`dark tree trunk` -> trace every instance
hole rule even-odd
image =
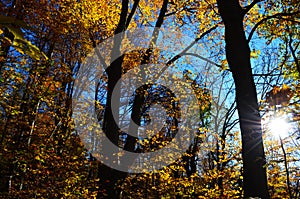
[[[131,122],[129,127],[129,131],[131,135],[136,135],[136,137],[135,137],[128,135],[128,137],[125,144],[124,149],[128,151],[134,151],[136,143],[137,143],[137,136],[138,126],[136,125],[140,125],[141,118],[142,112],[142,108],[144,104],[145,98],[145,94],[148,89],[151,88],[151,85],[146,85],[139,89],[135,96],[131,115],[132,122]],[[158,31],[157,29],[153,32],[149,47],[146,51],[142,58],[141,62],[141,66],[148,64],[149,64],[150,58],[152,55],[153,51],[152,46],[157,42],[158,36]],[[169,0],[164,0],[157,20],[155,26],[157,28],[161,28],[162,24],[163,24],[165,15],[167,11],[168,1]],[[145,79],[146,77],[146,72],[142,70],[139,75],[140,75],[140,78]],[[135,124],[132,123],[134,122]]]
[[[113,61],[106,71],[108,76],[108,81],[107,102],[105,110],[104,118],[104,122],[103,129],[106,135],[106,137],[116,145],[118,145],[119,138],[119,134],[120,130],[118,126],[118,122],[114,117],[112,112],[112,108],[118,111],[120,104],[120,88],[116,88],[116,84],[122,75],[122,71],[123,55],[119,56],[122,37],[118,37],[114,41],[113,55],[110,57],[115,57],[115,55],[119,55],[118,59]],[[99,193],[96,198],[119,198],[119,191],[115,189],[115,187],[118,181],[122,181],[127,175],[127,173],[116,170],[109,167],[105,165],[101,164],[98,169],[98,174],[100,181]],[[125,31],[129,24],[130,19],[133,17],[133,13],[137,6],[139,1],[135,1],[133,8],[127,17],[128,12],[128,8],[129,0],[122,0],[122,8],[120,16],[120,20],[117,29],[116,27],[115,35]],[[141,114],[141,108],[144,103],[144,95],[139,93],[135,98],[132,110],[133,112],[131,117],[136,124],[140,124]],[[134,151],[136,141],[136,137],[128,135],[124,148],[124,150],[129,151]],[[164,0],[158,19],[156,23],[156,27],[161,27],[167,8],[168,0]],[[149,48],[146,54],[143,58],[140,64],[148,64],[153,49]],[[120,157],[121,163],[119,164],[129,165],[133,161],[131,157],[124,156]],[[156,29],[152,36],[152,43],[156,43],[158,33]],[[132,133],[137,131],[136,126],[131,124],[129,129]],[[112,162],[114,162],[113,155],[111,155],[117,151],[111,151],[110,157]],[[112,100],[112,94],[114,90],[116,98]],[[142,90],[141,93],[145,93],[145,90]],[[113,106],[111,105],[113,100]]]
[[[269,198],[267,187],[267,183],[266,172],[264,167],[265,161],[264,149],[262,140],[261,119],[258,106],[256,89],[253,78],[250,61],[250,49],[245,36],[243,25],[244,12],[238,0],[217,0],[218,7],[225,26],[226,57],[233,75],[236,88],[236,95],[237,107],[240,121],[240,125],[242,137],[243,176],[244,198],[251,197]]]
[[[122,7],[119,22],[114,34],[119,36],[115,36],[111,57],[112,58],[110,66],[107,68],[106,72],[108,77],[107,96],[107,101],[105,109],[103,125],[103,130],[109,140],[117,146],[119,141],[119,132],[118,121],[116,121],[119,117],[114,117],[112,108],[113,109],[117,110],[116,113],[120,112],[119,111],[120,103],[120,86],[118,87],[116,86],[119,79],[121,79],[122,72],[122,68],[123,60],[124,56],[121,55],[120,50],[122,38],[119,34],[126,30],[126,23],[128,11],[128,0],[122,0]],[[96,198],[119,198],[119,193],[116,187],[118,180],[124,179],[128,174],[114,169],[106,165],[100,163],[98,170],[98,177],[100,178],[99,187],[99,191]],[[117,159],[116,155],[117,151],[110,151],[110,154],[105,154],[110,161],[111,165],[117,164]],[[117,93],[116,94],[116,98],[112,99],[113,92]],[[116,61],[112,59],[117,58]]]

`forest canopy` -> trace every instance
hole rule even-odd
[[[131,0],[47,0],[4,0],[0,4],[0,198],[7,198],[247,198],[251,197],[268,198],[300,198],[299,152],[300,90],[300,43],[299,39],[300,13],[300,2],[296,0],[210,0],[202,1],[165,0],[161,1]]]

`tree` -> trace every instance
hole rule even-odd
[[[59,6],[54,2],[42,2],[38,3],[30,1],[14,1],[11,5],[6,2],[2,8],[2,14],[1,28],[10,30],[15,39],[10,41],[6,34],[1,34],[1,42],[6,41],[11,45],[3,50],[1,74],[1,182],[1,195],[5,198],[28,197],[32,198],[37,197],[92,197],[91,185],[95,186],[94,176],[89,175],[95,166],[86,157],[86,152],[74,130],[73,124],[70,116],[72,72],[76,73],[76,69],[80,63],[80,56],[88,51],[90,45],[86,45],[86,29],[82,28],[89,19],[77,20],[81,15],[70,17],[73,9],[78,13],[83,7],[77,4],[71,9],[70,2],[60,2]],[[25,22],[17,20],[15,15],[21,16]],[[70,16],[69,27],[65,19]],[[78,29],[73,28],[70,24],[77,25]],[[61,7],[68,8],[61,11]],[[73,31],[73,34],[65,34]],[[0,47],[7,47],[6,44]]]
[[[245,197],[255,197],[268,198],[268,193],[266,171],[264,166],[265,162],[265,158],[263,146],[261,125],[261,121],[257,99],[257,95],[250,64],[250,49],[244,32],[243,21],[244,17],[247,12],[241,7],[239,1],[225,1],[219,0],[217,1],[220,14],[223,20],[225,27],[226,57],[234,79],[236,88],[236,92],[237,108],[239,115],[242,137],[242,144],[244,187]]]
[[[243,181],[244,196],[268,198],[265,169],[268,168],[271,197],[280,197],[288,192],[283,191],[287,186],[290,196],[296,196],[298,188],[296,177],[297,173],[295,144],[298,136],[283,139],[281,144],[268,142],[269,137],[264,138],[268,149],[266,162],[263,149],[260,111],[267,117],[269,110],[259,109],[256,92],[262,100],[273,101],[267,106],[273,106],[283,99],[291,99],[290,104],[281,103],[281,109],[292,113],[294,122],[299,124],[299,57],[299,1],[266,1],[254,0],[250,3],[244,0],[172,1],[118,0],[96,1],[83,0],[51,1],[1,1],[0,32],[0,101],[1,125],[0,142],[1,146],[0,157],[1,176],[6,176],[1,182],[0,190],[8,197],[26,196],[30,197],[47,196],[46,190],[53,189],[52,197],[92,197],[97,189],[98,198],[105,197],[119,198],[121,191],[123,196],[142,187],[144,191],[138,191],[136,195],[151,196],[178,197],[243,197],[241,186]],[[136,90],[131,97],[130,109],[124,108],[122,90],[116,83],[131,69],[141,64],[152,64],[163,63],[168,67],[178,67],[185,66],[194,72],[203,65],[192,61],[199,58],[218,67],[214,71],[223,78],[225,73],[231,73],[235,82],[236,96],[236,103],[219,106],[218,100],[212,99],[212,106],[208,106],[209,95],[201,95],[211,89],[204,83],[199,87],[192,75],[182,68],[182,74],[185,79],[191,81],[190,85],[204,99],[203,112],[200,118],[190,118],[202,124],[204,134],[197,137],[182,158],[155,174],[151,173],[133,176],[113,169],[95,160],[91,153],[86,152],[78,139],[72,116],[72,104],[74,92],[74,81],[88,53],[106,39],[136,27],[143,28],[148,26],[155,27],[165,30],[172,27],[179,32],[183,32],[196,38],[192,41],[185,41],[180,47],[179,53],[173,57],[161,53],[154,47],[160,36],[156,28],[148,38],[151,43],[143,50],[138,50],[120,55],[123,51],[122,41],[130,46],[125,36],[114,40],[112,50],[109,54],[111,64],[97,85],[97,98],[95,105],[99,121],[108,138],[118,147],[131,152],[154,150],[158,147],[162,147],[174,136],[179,120],[174,119],[179,106],[172,92],[163,86],[153,85],[144,86]],[[168,118],[166,128],[156,135],[142,141],[138,136],[138,128],[134,123],[143,125],[150,122],[149,116],[150,104],[157,101],[170,113]],[[228,131],[236,121],[233,112],[237,109],[239,114],[242,139],[243,171],[239,158],[232,158],[235,149],[239,153],[237,132]],[[133,121],[129,126],[130,132],[121,131],[113,116],[111,108],[119,110],[117,118],[121,118],[123,110],[129,111]],[[108,155],[112,163],[121,158],[114,155],[115,151],[111,151]],[[167,184],[171,195],[158,188],[162,183]],[[146,70],[136,74],[140,79],[151,75]],[[110,102],[113,92],[117,93],[116,102],[113,108]],[[208,54],[195,50],[199,46],[203,49],[214,49]],[[207,150],[204,156],[200,157],[201,146]],[[95,186],[95,177],[100,178],[99,187]],[[205,115],[217,118],[214,124]],[[276,149],[281,150],[282,154],[270,153]],[[261,49],[264,42],[269,50]],[[272,46],[276,46],[280,53],[276,53]],[[97,146],[99,137],[92,141]],[[130,87],[130,82],[124,81],[125,86]],[[276,193],[275,188],[282,189],[281,193]],[[74,187],[82,187],[76,193]],[[208,142],[209,147],[205,148],[204,142]],[[288,86],[281,88],[282,82]],[[60,178],[56,178],[56,173],[60,173]],[[272,86],[273,90],[265,96]],[[85,129],[84,133],[88,133],[90,129]],[[50,189],[48,182],[53,182]],[[229,180],[235,183],[229,185]],[[114,55],[119,59],[113,60]],[[97,173],[94,166],[98,166]]]

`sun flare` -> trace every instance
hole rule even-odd
[[[288,136],[288,133],[291,127],[289,123],[283,118],[276,118],[272,120],[271,120],[268,125],[268,128],[272,135],[274,135],[276,137],[284,137]]]

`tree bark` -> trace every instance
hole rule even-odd
[[[259,108],[258,106],[256,89],[253,78],[250,61],[250,49],[245,34],[243,26],[243,20],[245,12],[240,5],[238,0],[217,0],[218,8],[224,24],[225,28],[226,57],[234,79],[236,90],[236,95],[237,107],[240,121],[240,125],[242,137],[243,176],[244,198],[252,197],[269,198],[267,186],[267,181],[265,167],[265,157],[262,139],[261,118],[259,114]]]
[[[112,109],[115,109],[117,113],[119,112],[120,102],[120,86],[121,85],[117,86],[117,82],[121,79],[122,73],[123,55],[121,55],[121,46],[122,36],[116,36],[114,40],[113,48],[111,54],[111,64],[106,70],[108,78],[107,95],[107,101],[105,109],[103,124],[103,130],[109,140],[117,146],[119,141],[119,132],[118,121],[118,117],[114,117]],[[98,177],[100,178],[99,185],[99,191],[96,198],[119,198],[119,193],[116,187],[118,180],[124,179],[127,175],[127,173],[116,170],[106,165],[100,163],[98,169]],[[122,6],[119,23],[114,33],[116,35],[122,34],[122,33],[126,28],[126,22],[127,18],[129,1],[127,0],[122,0]],[[111,164],[111,165],[118,163],[116,155],[117,151],[110,151],[110,154],[106,154]],[[117,93],[116,94],[116,98],[112,99],[113,92]]]
[[[140,90],[140,91],[136,93],[134,100],[133,105],[131,116],[132,120],[129,127],[130,136],[129,133],[124,147],[124,150],[133,152],[138,139],[137,138],[138,125],[139,127],[142,113],[142,108],[144,104],[145,98],[145,94],[148,89],[151,88],[151,85],[144,85]],[[152,36],[149,47],[146,51],[142,58],[141,62],[141,66],[148,64],[149,64],[153,51],[153,44],[156,44],[158,37],[158,33],[159,35],[158,29],[161,28],[162,24],[163,24],[166,12],[167,12],[168,0],[164,0],[157,20],[155,26],[156,29],[153,31]],[[141,71],[139,75],[143,79],[145,79],[146,73],[145,71]],[[130,135],[136,135],[135,137]],[[132,123],[134,122],[135,124]]]

